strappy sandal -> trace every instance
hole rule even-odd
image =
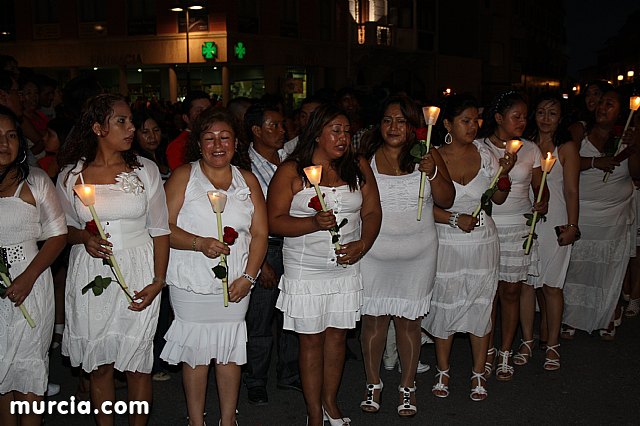
[[[543,365],[544,370],[549,371],[557,371],[560,367],[560,355],[557,349],[560,347],[560,343],[555,345],[547,346],[546,354],[545,357],[545,361]],[[554,352],[557,356],[556,360],[549,358],[549,352]]]
[[[620,305],[616,307],[615,312],[613,323],[614,323],[614,327],[618,327],[622,324],[622,320],[624,315],[625,309],[623,305]]]
[[[379,412],[380,406],[379,402],[381,398],[381,392],[383,388],[383,383],[380,378],[380,383],[376,384],[367,384],[366,387],[367,392],[366,399],[361,402],[360,405],[361,410],[366,413],[375,413]],[[376,390],[380,391],[378,394],[378,402],[374,398],[374,393]]]
[[[529,361],[529,360],[533,355],[533,348],[534,339],[526,341],[521,340],[521,344],[519,348],[517,353],[513,356],[513,364],[520,366],[526,365]],[[529,353],[522,352],[524,346]]]
[[[443,371],[436,367],[438,372],[435,376],[437,379],[437,383],[433,385],[432,390],[433,395],[440,398],[445,398],[449,396],[449,392],[448,385],[443,383],[443,377],[449,378],[449,368]]]
[[[629,300],[629,302],[626,308],[624,315],[627,317],[634,317],[638,316],[639,313],[640,315],[640,298],[636,299],[633,299]]]
[[[488,395],[482,381],[486,381],[483,373],[477,373],[472,370],[472,374],[471,381],[477,380],[477,386],[471,388],[470,397],[471,401],[482,401],[487,398]]]
[[[499,381],[508,381],[512,380],[514,372],[513,366],[509,365],[509,359],[512,355],[511,351],[502,351],[498,350],[498,361],[496,371],[496,379]]]
[[[616,326],[615,326],[613,321],[612,321],[607,329],[603,329],[599,330],[599,333],[601,340],[606,341],[613,341],[615,338],[616,330]]]
[[[417,412],[417,407],[411,403],[411,394],[414,393],[414,395],[416,390],[415,381],[413,387],[407,387],[399,386],[398,389],[402,396],[403,402],[397,408],[398,415],[401,417],[410,417],[414,416]]]
[[[562,339],[569,340],[573,340],[575,336],[576,329],[572,327],[566,325],[562,325],[561,330],[560,336]]]
[[[497,348],[493,347],[487,351],[487,358],[492,357],[492,358],[491,362],[487,361],[485,363],[484,371],[484,375],[485,379],[489,379],[495,367],[496,359],[496,349]]]
[[[351,419],[347,417],[343,417],[334,419],[335,418],[330,417],[328,413],[324,407],[322,407],[323,413],[323,421],[325,421],[329,422],[330,426],[350,426]]]

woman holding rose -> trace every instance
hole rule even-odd
[[[167,342],[160,356],[170,364],[183,363],[182,371],[190,426],[203,426],[209,365],[214,359],[221,415],[220,426],[236,425],[236,409],[241,376],[241,365],[247,361],[246,349],[247,333],[245,321],[251,288],[254,284],[267,249],[268,230],[265,201],[258,181],[250,171],[250,164],[236,150],[238,144],[236,122],[226,110],[210,108],[202,112],[194,123],[187,148],[187,157],[190,162],[178,168],[173,172],[166,185],[171,233],[171,257],[167,277],[175,319],[165,337]],[[221,189],[226,195],[226,204],[221,215],[225,229],[224,242],[218,240],[216,218],[206,192]],[[229,305],[224,306],[222,281],[213,272],[222,254],[226,255]]]
[[[391,97],[383,104],[381,121],[372,129],[369,139],[364,142],[364,154],[369,160],[379,188],[383,217],[380,234],[362,262],[364,297],[361,340],[367,383],[366,395],[360,406],[363,411],[373,413],[379,411],[380,394],[383,387],[379,372],[390,320],[394,320],[399,358],[402,369],[398,414],[403,417],[417,414],[415,395],[415,377],[421,349],[421,319],[428,312],[436,269],[438,242],[433,217],[433,205],[449,208],[455,196],[455,191],[445,164],[437,150],[433,149],[417,166],[410,152],[417,139],[416,135],[420,122],[419,110],[411,99],[404,97]],[[421,171],[429,177],[425,187],[424,216],[421,221],[415,220],[418,208],[417,191],[420,185]]]
[[[371,247],[379,231],[381,218],[380,202],[375,179],[367,161],[355,155],[350,144],[350,123],[345,113],[333,105],[324,105],[315,110],[288,160],[279,167],[271,182],[268,197],[268,212],[271,232],[285,237],[283,250],[284,272],[279,285],[281,292],[276,306],[284,312],[284,328],[298,333],[300,344],[300,372],[307,409],[309,426],[323,425],[323,417],[333,425],[351,424],[337,406],[337,394],[341,379],[345,356],[347,330],[354,328],[359,319],[362,302],[362,282],[359,260]],[[310,202],[316,193],[305,177],[304,167],[322,165],[320,184],[329,212],[317,211]],[[337,223],[344,224],[339,230],[340,249],[336,250],[329,230],[337,228]]]
[[[59,197],[66,214],[68,229],[68,242],[72,245],[66,282],[65,315],[67,322],[63,337],[62,354],[69,356],[72,366],[79,366],[90,375],[91,400],[96,407],[115,399],[114,370],[126,372],[130,400],[152,401],[151,369],[153,362],[153,339],[158,318],[159,294],[164,286],[169,252],[169,231],[165,195],[158,169],[152,161],[136,156],[131,148],[135,132],[130,109],[123,97],[104,93],[89,100],[79,121],[62,148],[59,156],[60,172],[57,183]],[[111,267],[103,263],[113,253],[134,301],[129,303],[118,283],[113,282],[98,295],[82,289],[98,275],[117,281]],[[83,182],[95,185],[95,210],[110,240],[105,240],[91,231],[92,216],[89,210],[74,193],[73,186]],[[113,425],[114,415],[101,412],[96,415],[98,425]],[[148,415],[130,414],[130,424],[146,425]]]

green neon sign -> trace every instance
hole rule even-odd
[[[206,59],[213,59],[217,56],[218,52],[217,51],[218,49],[216,44],[217,43],[208,41],[209,42],[204,42],[202,46],[202,56]]]
[[[234,47],[234,52],[237,58],[241,60],[245,57],[246,53],[246,48],[243,43],[244,42],[238,42]]]

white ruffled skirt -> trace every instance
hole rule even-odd
[[[250,296],[243,298],[241,302],[237,303],[230,302],[228,307],[224,307],[223,294],[201,294],[171,286],[170,291],[170,299],[175,314],[175,318],[165,336],[166,343],[160,356],[163,360],[174,365],[184,361],[193,368],[199,365],[209,365],[214,358],[218,364],[234,363],[239,365],[247,363],[246,347],[247,337],[245,318],[249,304]]]
[[[526,225],[524,215],[523,217],[523,223],[519,225],[496,225],[500,244],[500,280],[508,282],[515,283],[522,281],[526,281],[529,275],[537,276],[538,272],[537,268],[538,262],[538,244],[536,240],[533,240],[531,250],[529,255],[525,255],[524,244],[528,235],[530,227]]]

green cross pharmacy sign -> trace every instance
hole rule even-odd
[[[203,43],[201,51],[202,51],[202,56],[206,59],[212,59],[216,58],[218,53],[218,49],[216,43],[214,42],[208,41]]]

